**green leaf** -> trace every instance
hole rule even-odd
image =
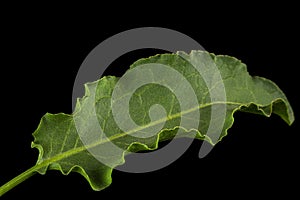
[[[39,150],[39,157],[36,165],[31,169],[0,188],[0,195],[4,193],[27,178],[27,174],[37,173],[44,174],[49,170],[59,170],[65,175],[71,172],[77,172],[84,176],[94,190],[101,190],[110,185],[112,169],[125,162],[124,156],[130,152],[137,152],[143,150],[154,150],[158,148],[158,142],[176,137],[195,137],[209,142],[213,145],[227,135],[227,131],[233,124],[233,115],[235,111],[240,111],[263,115],[268,117],[273,113],[278,115],[289,124],[293,124],[294,118],[292,109],[283,92],[272,81],[259,77],[251,77],[248,73],[245,65],[235,58],[227,56],[218,56],[200,51],[193,51],[189,54],[179,52],[175,54],[163,54],[140,60],[134,63],[123,77],[133,72],[137,69],[144,69],[139,76],[131,76],[130,82],[141,82],[141,76],[148,76],[154,82],[139,86],[132,94],[123,93],[114,99],[115,91],[126,91],[127,85],[119,82],[119,78],[111,76],[104,77],[97,81],[85,85],[86,90],[84,98],[78,100],[75,111],[72,115],[64,114],[47,114],[43,116],[37,130],[33,133],[34,139],[31,145]],[[148,66],[154,66],[158,64],[165,65],[177,71],[184,78],[178,81],[176,88],[172,91],[164,85],[172,84],[170,79],[175,78],[167,73],[156,74],[155,70]],[[211,77],[218,77],[213,70],[202,59],[208,56],[212,59],[222,78],[222,84],[214,78],[207,80],[197,71],[193,65],[201,65]],[[184,101],[174,94],[174,91],[184,91],[192,90],[197,104],[187,95]],[[216,88],[221,88],[221,84],[225,87],[226,101],[214,100],[213,93],[220,95],[220,91],[212,91]],[[117,122],[116,118],[126,116],[127,109],[136,127],[128,126],[130,121]],[[213,107],[218,109],[224,108],[224,120],[220,117],[212,117]],[[223,125],[218,134],[216,129],[212,129],[212,134],[207,134],[211,124],[216,124],[221,120]],[[119,103],[125,98],[129,98],[129,104],[128,108]],[[199,114],[199,120],[194,124],[195,118],[188,119],[189,116],[194,116]],[[164,108],[164,112],[159,111],[160,107],[152,107],[158,103]],[[190,88],[180,88],[188,82]],[[111,147],[111,143],[117,146],[117,150]],[[117,113],[113,110],[116,105]],[[99,126],[103,131],[99,132]],[[185,124],[180,122],[185,120]],[[125,127],[126,131],[121,126]]]

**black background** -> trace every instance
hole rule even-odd
[[[38,155],[38,150],[29,148],[33,138],[31,134],[36,128],[41,118],[46,112],[55,113],[61,112],[70,113],[72,109],[72,91],[76,73],[87,54],[102,41],[115,34],[133,28],[151,26],[170,28],[181,32],[195,39],[209,52],[234,56],[247,64],[249,73],[271,79],[284,91],[295,111],[296,121],[292,126],[288,126],[278,117],[273,115],[269,118],[243,113],[235,113],[235,122],[228,135],[212,151],[206,158],[198,159],[198,152],[202,141],[195,141],[188,151],[179,159],[168,167],[151,173],[135,174],[113,171],[111,186],[100,192],[94,192],[81,175],[74,173],[64,177],[57,171],[49,171],[45,176],[35,175],[6,194],[2,199],[14,199],[21,197],[34,199],[67,197],[74,198],[81,196],[85,198],[112,198],[121,196],[125,198],[141,198],[147,197],[151,198],[183,195],[199,197],[210,197],[221,196],[225,198],[266,197],[282,195],[286,197],[296,195],[296,184],[299,177],[298,150],[297,131],[298,127],[297,118],[299,108],[298,81],[298,37],[296,15],[292,5],[239,5],[239,8],[218,6],[220,7],[184,5],[177,10],[164,8],[159,9],[160,3],[148,11],[138,8],[120,13],[113,7],[108,8],[103,5],[92,11],[88,7],[74,10],[69,7],[64,8],[43,6],[28,9],[20,5],[7,8],[9,12],[3,13],[1,29],[1,129],[0,150],[1,154],[0,173],[0,185],[34,165]],[[121,75],[134,60],[160,52],[155,50],[145,50],[127,54],[114,62],[105,74]],[[129,17],[130,12],[133,16]]]

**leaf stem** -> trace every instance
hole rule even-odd
[[[10,190],[18,185],[35,174],[36,174],[38,169],[42,167],[39,165],[35,165],[14,178],[9,181],[0,187],[0,197]]]

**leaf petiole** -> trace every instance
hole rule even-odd
[[[6,183],[0,187],[0,196],[4,195],[7,192],[18,185],[32,176],[37,173],[37,170],[44,166],[41,165],[35,165],[17,176]]]

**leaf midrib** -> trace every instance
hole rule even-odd
[[[228,102],[216,101],[214,102],[200,105],[190,109],[176,113],[152,122],[144,126],[139,126],[139,127],[123,133],[116,134],[104,140],[98,141],[89,145],[77,147],[64,152],[62,152],[52,157],[48,158],[37,164],[37,166],[39,166],[37,170],[44,167],[48,166],[50,164],[69,157],[73,155],[97,146],[105,143],[111,141],[113,141],[122,137],[132,134],[136,132],[159,124],[180,117],[181,115],[190,113],[198,109],[202,109],[206,107],[218,104],[222,104],[239,105],[239,106],[243,104],[244,103],[234,102]]]

